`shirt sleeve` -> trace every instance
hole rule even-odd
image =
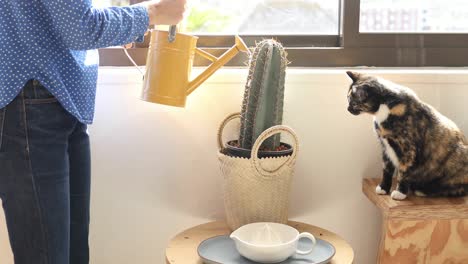
[[[54,29],[58,34],[65,45],[69,48],[75,50],[87,50],[120,45],[142,40],[149,24],[149,18],[147,10],[144,6],[108,7],[110,8],[96,8],[92,6],[91,0],[43,0],[42,3],[49,14],[50,19]]]

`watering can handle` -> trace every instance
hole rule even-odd
[[[177,25],[172,25],[169,27],[169,31],[168,38],[169,43],[171,43],[175,41],[177,30]]]
[[[175,41],[177,30],[177,25],[171,25],[169,29],[168,40],[171,43]],[[128,52],[126,47],[123,47],[125,53],[128,58],[132,63],[144,77],[145,73],[137,64],[133,59]],[[151,30],[156,29],[156,26],[153,26],[155,27]]]
[[[144,70],[139,67],[128,52],[126,47],[122,47],[126,55],[133,65],[137,68],[140,73],[144,76],[145,74]]]

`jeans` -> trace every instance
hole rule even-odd
[[[32,80],[25,85],[20,94],[8,105],[0,110],[0,196],[4,210],[15,264],[89,264],[89,250],[88,241],[90,212],[90,145],[86,125],[81,123],[64,109],[53,95],[48,92],[38,81]]]

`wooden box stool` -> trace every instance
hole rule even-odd
[[[384,264],[420,264],[424,263],[439,264],[468,264],[468,197],[460,198],[436,198],[418,197],[411,195],[404,201],[395,201],[388,195],[377,195],[374,190],[381,179],[364,179],[362,187],[365,195],[381,210],[383,217],[382,230],[377,263]]]

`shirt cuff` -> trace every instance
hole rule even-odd
[[[135,42],[143,42],[144,40],[144,36],[148,29],[149,25],[149,18],[148,11],[146,7],[139,5],[135,5],[137,6],[133,6],[135,13],[134,11],[135,16],[134,18],[135,24],[134,35],[137,36],[135,40]]]

